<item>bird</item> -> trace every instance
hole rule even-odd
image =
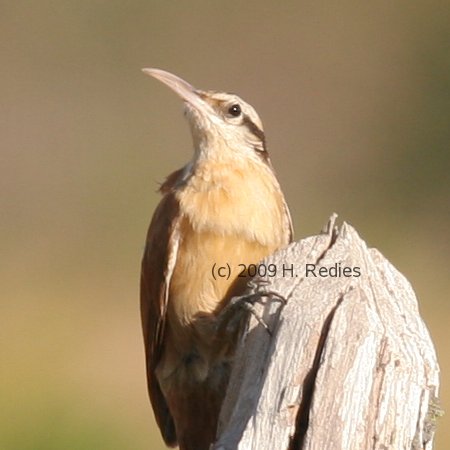
[[[250,277],[243,267],[259,263],[262,259],[290,243],[293,237],[291,215],[268,155],[262,123],[254,108],[234,93],[197,89],[180,77],[161,69],[147,68],[143,72],[165,84],[181,98],[192,136],[194,150],[192,158],[185,166],[169,175],[159,188],[162,197],[153,215],[147,234],[141,269],[140,295],[141,317],[145,350],[148,391],[154,414],[165,444],[170,447],[179,446],[180,450],[208,450],[215,439],[219,414],[230,376],[235,345],[229,336],[219,336],[221,314],[232,299],[242,294]],[[214,276],[216,267],[228,268],[227,276]]]

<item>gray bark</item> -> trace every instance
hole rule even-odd
[[[215,450],[253,449],[257,450],[400,449],[432,449],[435,417],[441,413],[438,404],[439,369],[434,348],[428,332],[419,314],[416,297],[408,281],[375,249],[369,249],[352,227],[345,223],[337,230],[334,215],[323,233],[292,244],[264,261],[263,268],[275,263],[277,276],[256,278],[249,298],[259,298],[254,304],[254,311],[240,340],[229,386],[221,413]],[[319,276],[321,268],[341,268],[340,276]],[[315,274],[306,274],[306,264],[316,264]],[[351,268],[351,277],[342,273],[343,267]],[[356,267],[360,270],[360,276],[354,276]],[[263,325],[255,316],[263,317]]]

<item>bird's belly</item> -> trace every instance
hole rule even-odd
[[[217,351],[214,347],[217,315],[232,297],[241,293],[248,281],[245,270],[249,264],[255,264],[274,250],[255,241],[250,241],[237,235],[221,235],[208,231],[199,232],[194,230],[186,218],[181,225],[181,235],[176,264],[170,282],[167,325],[164,342],[165,349],[159,369],[159,374],[162,378],[169,377],[177,372],[181,378],[192,376],[200,381],[208,375],[211,361]]]
[[[168,311],[171,323],[177,323],[182,327],[190,325],[198,319],[206,318],[218,312],[229,299],[233,295],[239,292],[239,288],[247,282],[245,268],[252,263],[257,263],[273,250],[255,241],[250,241],[238,235],[223,235],[208,231],[194,231],[187,219],[181,225],[181,240],[178,251],[177,260],[170,283]]]

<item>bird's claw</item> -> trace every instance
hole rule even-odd
[[[232,331],[242,320],[242,315],[237,313],[238,310],[252,314],[253,316],[264,329],[272,336],[272,332],[269,327],[255,307],[255,303],[259,302],[264,298],[268,298],[273,301],[278,301],[284,305],[286,304],[287,300],[278,293],[273,291],[258,291],[258,289],[262,284],[266,285],[270,283],[265,282],[257,284],[252,281],[249,283],[250,293],[245,295],[233,297],[222,313],[222,318],[226,324],[226,329]]]

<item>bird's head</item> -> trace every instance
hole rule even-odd
[[[267,160],[267,154],[265,146],[265,138],[261,120],[253,107],[234,94],[212,91],[204,91],[196,89],[188,83],[174,74],[158,69],[142,69],[147,74],[157,79],[167,85],[184,100],[186,107],[186,115],[190,124],[197,158],[213,157],[219,159],[231,156],[245,156],[254,159]]]

